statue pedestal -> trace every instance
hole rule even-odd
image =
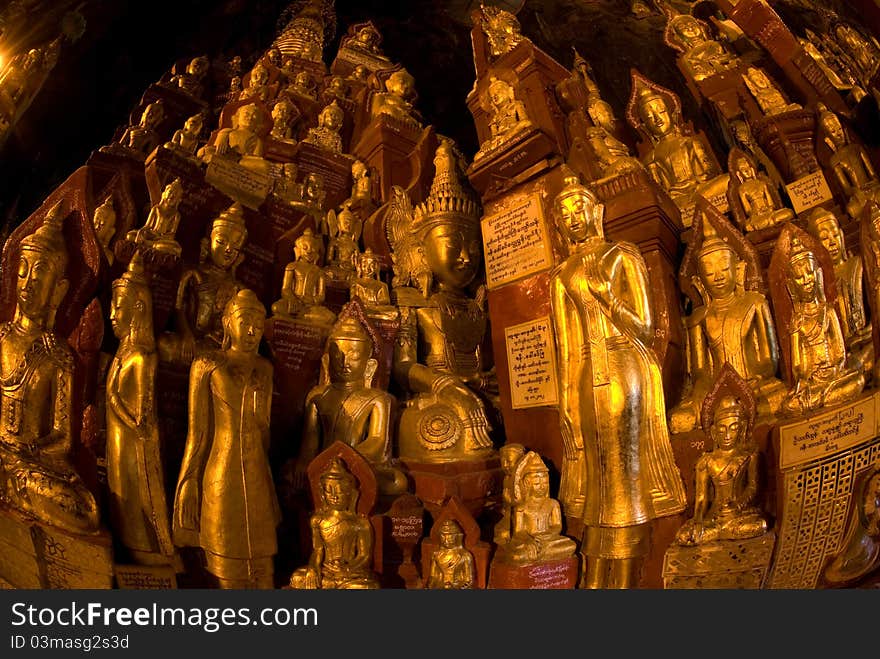
[[[755,538],[739,540],[722,540],[695,546],[671,546],[666,553],[663,571],[663,588],[668,589],[759,589],[763,587],[767,574],[775,542],[775,533],[769,532]]]
[[[0,577],[16,588],[29,589],[109,589],[113,587],[113,563],[112,540],[110,532],[104,528],[94,535],[74,534],[33,520],[5,506],[0,505]]]
[[[479,519],[486,510],[499,504],[502,491],[503,473],[499,457],[492,457],[484,460],[479,460],[437,463],[421,463],[408,460],[401,460],[401,466],[414,483],[415,495],[424,503],[425,507],[435,518],[449,498],[455,496],[459,498],[463,505],[474,518]]]
[[[820,584],[825,566],[837,551],[847,529],[849,505],[854,493],[854,485],[860,475],[880,461],[880,391],[871,391],[848,403],[833,408],[820,410],[808,417],[789,420],[778,425],[773,432],[772,470],[776,480],[776,525],[777,544],[767,586],[773,589],[791,588],[812,590]]]
[[[491,562],[490,567],[488,589],[573,589],[577,587],[581,562],[578,554],[570,557],[553,561],[543,561],[523,564],[509,563],[497,558]]]
[[[351,168],[354,158],[346,154],[332,152],[307,142],[301,142],[298,146],[295,161],[298,168],[300,181],[309,174],[319,174],[323,179],[323,185],[326,196],[323,206],[325,210],[337,207],[350,196],[352,183]]]
[[[392,186],[410,187],[414,172],[410,160],[410,156],[417,144],[425,137],[425,133],[434,134],[430,127],[421,128],[397,120],[385,114],[381,114],[366,125],[352,148],[352,153],[376,173],[382,201],[389,199]]]

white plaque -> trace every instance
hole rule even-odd
[[[549,269],[553,266],[552,252],[549,241],[540,196],[530,195],[516,201],[499,213],[484,218],[481,223],[487,278],[487,286],[491,290],[520,279]]]
[[[816,171],[786,186],[791,201],[796,214],[800,215],[803,212],[833,199],[832,194],[822,171]]]
[[[548,316],[505,328],[505,337],[512,406],[515,409],[557,405],[558,401],[556,360],[551,320]]]

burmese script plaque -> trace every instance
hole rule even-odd
[[[503,560],[496,560],[490,565],[489,589],[518,589],[539,590],[576,589],[578,579],[580,563],[579,556],[575,555],[567,558],[541,562],[524,564],[508,563]]]
[[[799,215],[805,211],[833,199],[832,194],[822,171],[816,171],[786,186],[790,198],[795,212]]]
[[[117,585],[120,589],[139,590],[156,590],[177,589],[177,583],[174,569],[169,566],[124,565],[118,564],[113,567]]]
[[[206,174],[206,181],[225,194],[251,209],[258,210],[267,197],[271,184],[271,178],[265,174],[261,174],[246,168],[228,158],[214,156],[208,166]]]
[[[494,215],[484,218],[481,223],[487,276],[487,286],[491,290],[512,282],[549,269],[553,264],[551,248],[542,209],[541,201],[539,195],[531,195],[520,200],[516,200],[509,206]]]
[[[551,320],[546,316],[535,320],[505,328],[505,338],[508,364],[512,409],[518,409],[554,405],[558,404],[556,362]]]

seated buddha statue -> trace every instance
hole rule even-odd
[[[329,279],[350,282],[356,275],[359,245],[362,229],[362,225],[360,221],[350,209],[343,207],[338,214],[328,211],[327,221],[330,238],[327,249],[327,263],[326,272]]]
[[[880,182],[869,157],[863,146],[850,140],[839,118],[823,104],[819,104],[817,108],[820,130],[824,137],[825,143],[833,153],[829,160],[829,166],[833,173],[834,179],[847,199],[846,208],[851,218],[858,219],[867,200],[880,200]]]
[[[765,116],[770,116],[803,109],[799,104],[788,102],[763,69],[756,67],[749,67],[742,76],[747,88],[752,95]]]
[[[710,154],[709,147],[697,136],[685,134],[674,95],[665,93],[636,77],[630,102],[631,110],[629,114],[635,128],[645,130],[653,145],[642,161],[654,181],[669,194],[673,202],[682,210],[695,203],[695,195],[700,194],[709,199],[725,191],[727,180]],[[684,226],[689,226],[691,220],[683,215]]]
[[[408,396],[399,431],[400,457],[429,462],[484,459],[495,455],[483,396],[491,401],[495,393],[494,373],[484,369],[482,348],[488,317],[482,305],[483,294],[472,297],[468,290],[479,270],[482,250],[479,229],[479,210],[473,194],[465,191],[457,159],[449,142],[442,140],[434,158],[435,176],[427,200],[415,207],[412,218],[400,213],[390,228],[397,271],[396,297],[401,314],[401,324],[395,348],[393,375]],[[408,287],[405,283],[421,281],[425,284],[424,292]]]
[[[180,178],[176,178],[166,185],[158,202],[152,206],[144,226],[137,230],[130,231],[127,235],[127,239],[132,241],[141,248],[178,257],[181,255],[182,249],[175,237],[181,218],[179,210],[179,206],[183,199],[184,190]]]
[[[320,452],[338,440],[355,448],[373,467],[380,492],[387,495],[396,495],[407,491],[408,483],[406,475],[392,464],[392,424],[395,411],[395,399],[383,390],[372,386],[372,380],[378,365],[376,358],[378,333],[363,316],[359,305],[350,302],[343,310],[341,318],[334,326],[328,338],[324,354],[322,383],[311,389],[306,398],[302,443],[297,463],[297,481],[305,486],[305,475],[309,462]]]
[[[220,129],[210,149],[203,149],[203,158],[208,163],[214,154],[230,157],[237,161],[241,166],[264,175],[272,169],[270,163],[264,159],[264,141],[260,133],[262,121],[260,109],[254,104],[239,106],[232,118],[232,127]]]
[[[204,124],[204,117],[200,112],[187,118],[182,128],[175,131],[170,141],[164,146],[171,149],[176,150],[188,156],[195,156],[199,145]]]
[[[363,302],[367,315],[372,318],[389,319],[397,317],[397,309],[392,305],[388,285],[380,279],[380,265],[377,256],[370,247],[356,257],[357,276],[352,279],[349,290],[351,299],[358,298]]]
[[[557,560],[574,555],[577,547],[575,541],[562,534],[562,514],[559,502],[549,496],[549,471],[543,460],[536,452],[530,451],[518,461],[514,474],[514,504],[512,510],[512,526],[510,539],[502,550],[504,557],[513,562],[526,563]]]
[[[342,139],[340,132],[343,126],[344,113],[335,100],[321,111],[318,117],[318,126],[309,129],[308,134],[302,141],[312,144],[334,153],[342,153]]]
[[[758,493],[759,453],[750,436],[755,418],[750,418],[741,401],[732,395],[724,395],[714,402],[713,409],[706,412],[712,416],[703,422],[708,428],[711,449],[698,458],[695,470],[696,476],[694,515],[676,533],[676,543],[687,546],[698,545],[721,540],[738,540],[756,537],[764,534],[768,527],[766,518],[754,503]]]
[[[871,375],[873,367],[873,344],[871,338],[872,330],[866,310],[863,283],[864,264],[860,253],[851,253],[846,248],[844,234],[834,214],[825,208],[817,207],[807,217],[807,231],[819,240],[831,256],[837,287],[836,307],[848,355],[848,364],[862,371],[867,378]]]
[[[302,69],[295,74],[293,79],[288,88],[289,91],[297,95],[308,99],[315,100],[316,96],[316,84],[311,75],[307,70]]]
[[[319,264],[322,255],[323,247],[321,239],[308,227],[294,242],[294,252],[295,260],[287,265],[285,269],[280,298],[272,306],[272,316],[296,318],[329,326],[335,319],[335,314],[323,305],[326,291],[326,276]]]
[[[161,142],[160,135],[158,131],[159,124],[163,121],[165,114],[164,105],[160,99],[146,106],[137,125],[131,125],[125,129],[117,145],[102,148],[101,151],[117,151],[120,147],[125,151],[145,157],[155,149]]]
[[[261,63],[257,63],[250,72],[247,87],[242,90],[238,96],[238,100],[243,100],[253,98],[259,99],[260,101],[267,102],[270,96],[269,79],[269,70]]]
[[[359,495],[356,479],[339,458],[335,458],[320,476],[320,487],[321,499],[310,521],[312,549],[308,565],[293,571],[289,586],[295,589],[375,589],[380,586],[371,568],[373,560],[374,539],[371,524],[364,516],[356,512],[357,499]]]
[[[273,105],[271,116],[273,121],[270,136],[275,139],[281,141],[289,142],[293,141],[292,128],[292,124],[296,109],[292,102],[286,98],[282,98]]]
[[[739,273],[747,264],[731,243],[715,235],[697,241],[685,256],[681,275],[686,278],[695,269],[694,285],[702,298],[702,304],[695,300],[693,311],[686,319],[692,383],[692,390],[669,413],[670,430],[674,433],[690,431],[700,423],[699,414],[704,399],[723,365],[728,364],[747,382],[757,401],[759,415],[763,417],[777,413],[786,392],[785,384],[777,377],[779,354],[778,342],[768,300],[753,284],[749,286],[752,290],[745,290],[746,281],[739,281]]]
[[[386,115],[407,125],[417,128],[421,127],[421,120],[413,105],[413,101],[415,97],[414,78],[404,69],[399,69],[391,74],[385,82],[385,91],[376,92],[372,95],[370,103],[370,115],[373,120],[382,115]]]
[[[485,108],[489,115],[489,138],[483,142],[473,159],[477,160],[503,145],[521,132],[530,128],[532,124],[527,115],[524,104],[516,98],[514,88],[502,79],[491,76],[487,91]]]
[[[236,279],[235,271],[242,259],[242,250],[248,234],[241,204],[236,202],[219,214],[212,222],[209,235],[202,241],[201,257],[198,266],[185,269],[179,282],[175,305],[175,333],[165,333],[159,340],[160,359],[188,364],[198,355],[221,347],[223,337],[222,314],[228,301],[245,286]]]
[[[202,98],[204,91],[204,81],[207,73],[210,67],[210,63],[207,57],[203,55],[194,58],[188,63],[184,72],[173,76],[170,81],[172,85],[177,87],[188,94],[196,98]]]
[[[475,580],[475,563],[473,555],[464,545],[464,533],[461,527],[455,520],[449,518],[442,522],[439,531],[440,545],[431,554],[429,573],[426,586],[430,589],[467,589],[474,588]]]
[[[794,211],[783,206],[767,174],[757,172],[754,163],[741,151],[736,149],[731,152],[729,169],[731,178],[728,195],[733,213],[739,223],[742,230],[747,232],[756,231],[779,225],[794,218]]]
[[[733,68],[738,65],[738,58],[717,40],[712,39],[707,25],[693,16],[686,14],[677,14],[668,21],[666,33],[668,44],[681,52],[681,61],[686,75],[697,82]]]
[[[48,213],[43,224],[21,241],[14,292],[15,310],[12,320],[0,324],[0,477],[0,499],[14,509],[47,525],[82,534],[98,532],[100,523],[99,511],[95,498],[74,469],[71,453],[75,440],[71,426],[75,394],[74,356],[66,340],[54,332],[56,313],[68,290],[67,268],[68,258],[67,245],[62,230],[65,214],[59,201]]]
[[[795,235],[791,241],[791,251],[786,272],[786,284],[792,307],[789,331],[790,357],[793,385],[783,402],[782,409],[787,413],[801,415],[812,410],[845,402],[859,395],[864,388],[865,378],[859,370],[847,367],[847,356],[841,325],[835,308],[826,302],[823,273],[816,255]]]

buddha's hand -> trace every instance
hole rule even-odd
[[[198,482],[194,479],[187,479],[180,487],[178,494],[178,502],[175,513],[177,517],[177,525],[182,528],[197,531],[199,530],[199,501]]]
[[[195,346],[195,339],[191,331],[187,330],[182,333],[180,347],[180,355],[182,363],[191,363],[194,358]]]
[[[441,376],[434,384],[434,391],[442,401],[448,404],[458,412],[464,423],[465,431],[465,450],[478,450],[484,448],[491,448],[493,444],[489,434],[489,423],[484,410],[482,400],[463,383],[459,380],[450,376]]]
[[[588,253],[585,257],[585,274],[590,292],[604,305],[610,307],[612,299],[611,282],[604,274],[600,260],[594,253]]]

